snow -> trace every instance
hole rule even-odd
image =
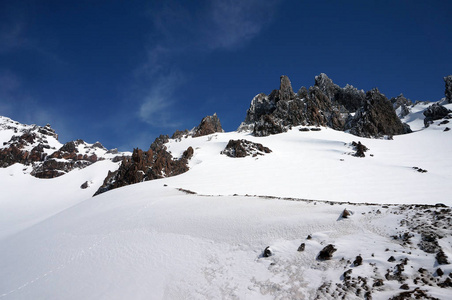
[[[102,183],[108,171],[116,170],[120,164],[105,160],[53,179],[38,179],[29,175],[29,167],[18,164],[0,170],[0,298],[5,299],[312,299],[316,297],[331,299],[338,297],[322,293],[321,284],[331,284],[331,292],[344,281],[344,272],[350,269],[352,278],[367,277],[371,288],[376,278],[384,279],[386,284],[373,290],[372,299],[387,299],[401,292],[398,280],[385,280],[385,273],[405,258],[409,259],[404,272],[411,290],[415,287],[414,280],[421,266],[433,275],[438,267],[434,254],[428,254],[419,249],[420,234],[401,224],[403,219],[415,222],[411,209],[401,210],[398,205],[415,203],[452,205],[451,195],[452,163],[449,151],[452,145],[452,131],[446,132],[437,122],[423,129],[423,104],[417,104],[405,119],[416,132],[395,137],[391,140],[367,139],[326,128],[316,131],[300,132],[296,127],[284,134],[257,138],[245,132],[219,133],[207,136],[170,141],[167,147],[174,157],[179,157],[191,145],[195,151],[188,172],[178,176],[131,185],[91,197]],[[243,139],[263,144],[273,152],[257,157],[231,158],[220,154],[230,139]],[[430,295],[443,299],[450,299],[450,290],[433,285],[420,287]],[[351,141],[359,141],[370,149],[364,159],[352,156]],[[337,250],[330,261],[317,261],[317,255],[327,244],[333,244]],[[452,258],[452,237],[450,233],[437,241],[448,257]],[[406,231],[413,233],[412,244],[407,246],[390,237]],[[452,270],[452,264],[440,266],[446,275],[437,279],[443,281]],[[267,258],[262,257],[262,252],[269,245],[275,255]],[[345,207],[354,213],[347,219],[339,217]],[[358,254],[362,256],[364,264],[355,267],[352,263]],[[358,296],[353,293],[346,299],[363,299],[363,292]],[[305,251],[297,252],[300,243],[305,243]],[[413,167],[427,169],[427,173],[416,172]],[[79,188],[86,180],[90,183],[87,189]],[[198,193],[186,195],[180,188]],[[396,263],[388,262],[389,256],[394,256]]]

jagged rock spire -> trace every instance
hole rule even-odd
[[[444,77],[445,85],[445,94],[446,100],[448,103],[452,103],[452,75],[448,75],[450,76]]]
[[[282,75],[280,78],[279,101],[280,100],[289,100],[294,98],[296,96],[295,95],[292,88],[290,80],[287,75]]]

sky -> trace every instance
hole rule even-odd
[[[444,97],[444,76],[452,75],[452,1],[310,1],[268,0],[154,1],[0,1],[0,114],[26,124],[51,125],[57,132],[62,143],[80,138],[90,143],[99,141],[106,147],[130,150],[136,147],[147,149],[159,134],[171,134],[176,130],[190,129],[199,124],[203,117],[217,113],[225,131],[235,131],[244,119],[251,100],[258,93],[268,93],[278,88],[280,75],[288,75],[296,92],[301,86],[312,87],[316,74],[325,73],[340,87],[349,84],[366,91],[376,87],[389,98],[402,94],[412,100],[437,101]]]

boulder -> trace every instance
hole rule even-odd
[[[332,257],[334,252],[338,250],[333,246],[335,245],[329,244],[320,251],[317,257],[317,259],[322,260],[330,260]]]
[[[425,128],[426,127],[433,123],[433,121],[441,119],[447,116],[451,113],[451,111],[445,107],[439,104],[435,103],[427,108],[423,113],[424,117],[425,115],[424,121]]]
[[[252,142],[242,139],[240,140],[230,140],[225,148],[221,153],[230,157],[236,158],[241,157],[263,155],[267,153],[271,153],[272,152],[269,148],[265,147],[261,144]]]

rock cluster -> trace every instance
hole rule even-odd
[[[118,170],[113,172],[109,172],[102,185],[94,195],[97,195],[116,188],[145,181],[174,176],[184,173],[189,170],[188,161],[193,155],[194,151],[192,147],[189,147],[180,158],[176,159],[168,152],[166,146],[161,142],[167,140],[167,136],[159,136],[152,144],[148,151],[144,151],[135,147],[130,158],[124,158]]]
[[[169,142],[170,138],[168,135],[161,135],[155,139],[147,151],[135,148],[130,158],[124,158],[121,163],[119,169],[113,172],[109,172],[102,185],[94,195],[97,195],[113,189],[145,181],[174,176],[187,172],[189,170],[188,163],[194,153],[193,147],[188,147],[179,158],[174,158],[167,148],[165,144]],[[177,130],[170,139],[177,140],[191,136],[198,137],[218,132],[223,132],[218,116],[215,114],[206,117],[201,120],[200,124],[190,131],[186,130],[182,131]]]
[[[274,90],[268,96],[262,93],[254,97],[248,110],[245,120],[240,126],[238,130],[252,131],[254,136],[265,136],[284,132],[292,126],[325,126],[342,131],[347,130],[356,135],[366,137],[380,137],[411,132],[408,125],[403,124],[396,114],[392,103],[376,89],[366,93],[349,85],[343,88],[335,84],[327,75],[323,73],[315,77],[315,84],[308,89],[303,87],[294,95],[289,78],[281,75],[279,90]],[[403,99],[399,98],[393,102],[403,103]]]
[[[261,144],[248,141],[246,140],[243,139],[239,140],[230,140],[225,148],[221,153],[230,157],[236,158],[250,156],[255,157],[258,155],[263,155],[267,153],[271,153],[272,152],[269,148],[265,147]]]
[[[442,119],[448,117],[449,113],[451,113],[452,111],[451,111],[445,107],[439,104],[435,103],[427,108],[423,113],[424,117],[425,115],[424,121],[425,128],[426,127],[433,123],[433,121]]]
[[[16,163],[20,163],[31,167],[31,175],[40,178],[54,178],[63,175],[76,168],[83,168],[105,158],[99,155],[108,154],[108,159],[120,159],[124,154],[114,150],[110,151],[106,149],[98,142],[94,144],[88,144],[82,140],[71,141],[61,146],[58,140],[58,136],[48,123],[45,127],[34,125],[26,125],[15,122],[7,118],[1,117],[0,129],[5,130],[14,131],[9,141],[3,143],[0,147],[0,167],[7,167]]]

